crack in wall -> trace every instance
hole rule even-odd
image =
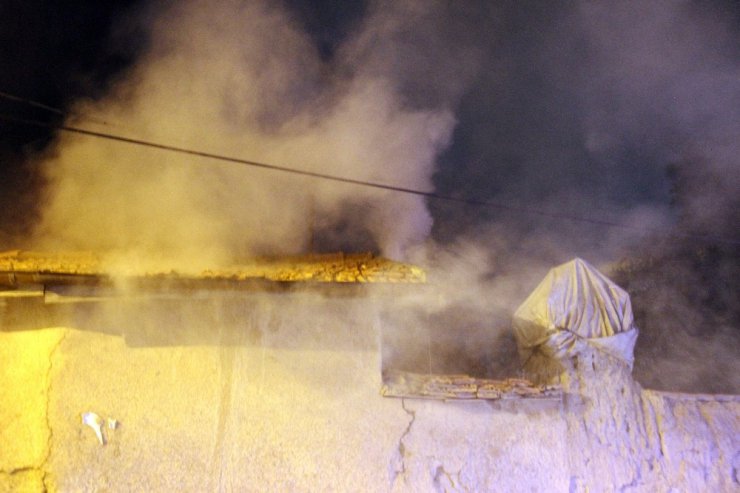
[[[63,330],[60,338],[51,348],[48,355],[48,365],[45,374],[45,381],[46,385],[45,389],[44,418],[43,424],[45,427],[47,437],[41,460],[36,464],[19,467],[9,470],[0,470],[0,474],[4,474],[9,476],[20,475],[28,473],[38,473],[41,477],[41,481],[44,493],[50,490],[48,479],[47,463],[51,455],[51,450],[53,438],[53,431],[49,417],[50,411],[50,404],[52,389],[52,375],[54,367],[54,359],[61,345],[68,335],[68,330]]]
[[[416,411],[409,409],[405,406],[405,399],[401,398],[401,406],[405,413],[411,417],[404,431],[398,441],[398,445],[396,455],[400,463],[400,469],[394,469],[391,473],[391,488],[395,483],[400,475],[405,481],[406,470],[407,472],[405,460],[407,456],[407,449],[404,441],[411,431],[411,429],[416,418]]]
[[[43,491],[46,492],[50,490],[48,482],[48,478],[47,463],[51,455],[51,451],[53,435],[53,431],[49,417],[50,411],[50,404],[52,388],[52,375],[54,358],[61,345],[68,335],[68,330],[63,330],[62,335],[57,343],[52,348],[49,354],[49,363],[46,375],[47,384],[46,391],[45,423],[47,431],[47,441],[44,456],[38,468],[42,474],[42,479]]]
[[[42,491],[45,493],[48,491],[41,481],[41,472],[34,466],[15,468],[8,472],[4,471],[0,471],[0,491]]]
[[[436,467],[433,483],[436,491],[440,493],[450,491],[461,491],[460,488],[467,492],[470,490],[466,486],[462,484],[460,477],[462,469],[454,473],[449,473],[442,463]]]
[[[5,474],[9,476],[26,473],[27,472],[32,472],[40,470],[37,466],[24,466],[8,470],[0,470],[0,474]]]

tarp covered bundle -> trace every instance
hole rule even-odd
[[[586,344],[620,359],[632,367],[633,361],[633,349],[639,332],[634,325],[630,299],[627,293],[588,263],[580,259],[576,259],[552,269],[514,314],[513,325],[521,360],[526,362],[535,350],[552,358],[559,359],[576,355]]]

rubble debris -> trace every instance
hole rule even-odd
[[[86,425],[92,428],[95,433],[97,438],[101,445],[105,445],[106,441],[102,429],[103,422],[101,417],[95,413],[91,412],[87,412],[82,414],[82,424]]]
[[[105,445],[107,441],[106,435],[104,433],[104,426],[111,430],[116,430],[120,423],[115,419],[109,417],[105,419],[93,412],[86,412],[81,415],[82,420],[82,424],[86,425],[93,429],[98,440],[101,445]]]
[[[423,398],[449,400],[468,400],[477,399],[481,400],[516,399],[560,399],[563,391],[559,385],[538,386],[526,379],[510,378],[503,380],[476,378],[466,375],[438,375],[393,371],[384,372],[384,383],[381,389],[381,395],[388,397],[417,398]]]
[[[263,280],[279,282],[368,283],[426,283],[426,275],[423,269],[414,265],[397,262],[368,253],[350,254],[336,253],[332,254],[316,254],[275,258],[256,258],[225,268],[205,270],[197,274],[182,274],[169,270],[162,271],[150,270],[135,273],[129,277],[142,280],[193,281],[234,281]],[[14,250],[0,253],[0,285],[18,286],[23,284],[52,282],[65,284],[86,281],[108,281],[112,276],[104,257],[90,252],[75,252],[45,253]]]

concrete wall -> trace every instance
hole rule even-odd
[[[592,350],[581,355],[576,360],[566,363],[565,394],[563,417],[566,423],[572,491],[736,491],[739,486],[737,468],[740,454],[740,396],[710,396],[662,393],[643,389],[632,380],[629,369],[607,356]]]
[[[379,322],[369,300],[305,294],[217,303],[208,298],[174,302],[99,303],[63,310],[67,327],[13,331],[5,318],[0,338],[0,491],[215,491],[639,491],[738,491],[740,397],[670,395],[641,390],[624,368],[596,353],[585,354],[567,368],[564,401],[555,403],[449,402],[381,397]],[[106,431],[108,443],[101,447],[91,429],[81,424],[80,414],[89,411],[118,420],[118,428]]]

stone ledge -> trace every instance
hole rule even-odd
[[[368,253],[350,254],[334,253],[249,259],[226,268],[204,270],[197,274],[185,274],[170,270],[149,269],[139,272],[127,273],[121,278],[152,283],[156,281],[189,282],[266,280],[276,282],[362,283],[426,283],[426,274],[420,267],[391,260]],[[25,252],[16,250],[0,253],[0,285],[14,287],[24,284],[71,284],[110,283],[116,274],[104,256],[88,252]]]
[[[447,400],[464,400],[468,399],[491,400],[500,400],[541,399],[560,400],[562,396],[562,391],[559,385],[552,385],[538,386],[526,379],[510,378],[503,380],[476,378],[466,375],[441,375],[423,374],[394,371],[389,371],[384,374],[384,381],[381,391],[381,395],[388,397],[438,399]]]

